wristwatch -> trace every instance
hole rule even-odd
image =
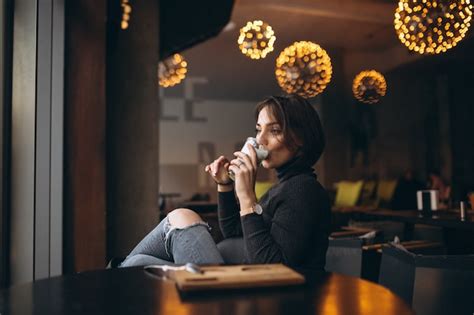
[[[252,206],[251,211],[254,213],[258,215],[261,215],[263,213],[263,209],[260,204],[256,203]]]

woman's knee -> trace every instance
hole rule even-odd
[[[179,208],[172,211],[168,214],[168,219],[171,226],[178,228],[184,228],[199,222],[203,222],[201,218],[197,213],[192,210],[185,208]]]

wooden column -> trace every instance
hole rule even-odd
[[[0,288],[4,288],[8,286],[9,282],[9,251],[10,247],[9,240],[10,226],[9,222],[10,218],[10,200],[9,196],[10,190],[9,182],[10,178],[11,118],[11,93],[12,85],[11,81],[12,61],[12,57],[13,13],[13,9],[11,1],[3,1],[0,5],[0,104],[0,168],[0,230]]]
[[[105,267],[106,231],[105,227],[106,209],[105,159],[106,87],[106,0],[84,0],[80,1],[66,1],[65,94],[65,205],[64,213],[65,217],[64,235],[65,237],[64,272],[77,272]]]
[[[107,250],[109,258],[126,255],[159,221],[158,196],[159,192],[158,177],[158,111],[158,85],[157,72],[159,44],[159,14],[158,1],[138,0],[130,2],[132,9],[128,28],[124,30],[112,26],[109,30],[108,37],[107,90],[107,197],[108,210],[107,217]],[[112,0],[109,4],[109,16],[115,16],[111,10],[116,1]]]

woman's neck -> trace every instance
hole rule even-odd
[[[280,182],[294,175],[307,172],[312,174],[314,170],[304,162],[304,159],[299,154],[288,161],[283,165],[277,168],[276,167],[277,175],[277,176]]]

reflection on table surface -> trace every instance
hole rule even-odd
[[[295,287],[256,289],[244,289],[227,291],[201,292],[184,296],[178,292],[173,281],[156,279],[146,274],[140,267],[97,271],[48,279],[13,287],[0,293],[0,313],[5,314],[108,314],[171,314],[175,315],[244,314],[276,315],[281,314],[320,314],[333,315],[362,314],[367,315],[414,314],[412,310],[399,298],[388,290],[376,284],[356,278],[334,274],[328,274],[310,285]]]

